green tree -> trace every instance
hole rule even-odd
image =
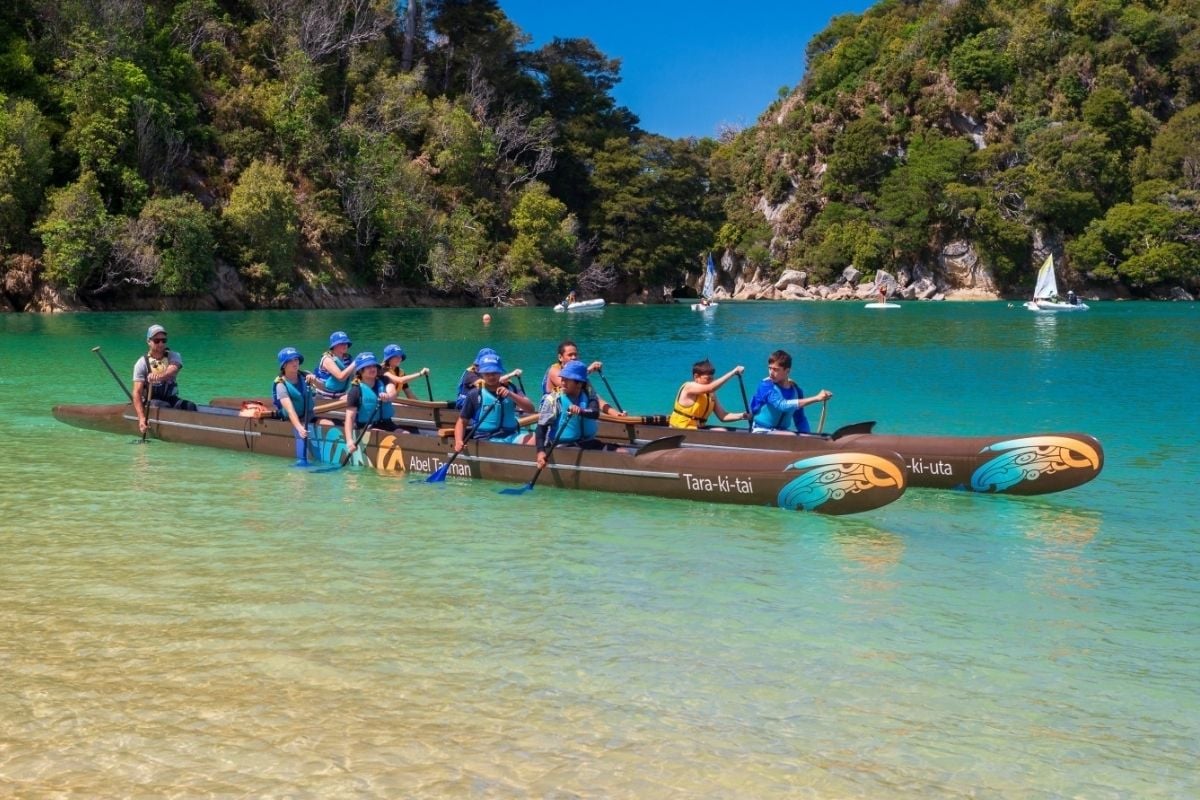
[[[49,176],[52,152],[48,127],[44,118],[31,101],[20,99],[9,99],[0,93],[0,252],[5,252],[17,241],[25,237],[29,221],[41,202],[46,181]]]
[[[208,288],[214,273],[214,242],[211,219],[203,207],[193,199],[184,195],[162,198],[152,198],[142,209],[138,219],[148,224],[153,234],[153,244],[160,263],[153,280],[165,295],[186,295],[199,293]]]
[[[279,297],[289,292],[294,272],[293,260],[299,245],[299,210],[290,184],[282,167],[274,162],[254,161],[239,177],[223,213],[223,219],[233,251],[232,255],[243,275],[256,285]]]
[[[46,277],[75,292],[89,288],[97,282],[109,252],[112,223],[100,195],[100,182],[94,173],[86,170],[76,182],[51,193],[49,197],[50,210],[35,229],[45,246],[43,260]]]
[[[1200,278],[1200,248],[1194,243],[1200,236],[1200,214],[1178,211],[1152,203],[1120,203],[1109,209],[1105,216],[1092,222],[1082,236],[1067,245],[1067,255],[1095,278],[1114,280],[1120,278],[1135,287],[1147,287],[1166,282]]]
[[[512,290],[519,292],[531,287],[539,275],[556,282],[573,271],[576,240],[574,220],[568,216],[566,205],[550,195],[545,183],[533,182],[525,187],[514,209],[510,223],[516,234],[508,254],[508,261],[515,278],[523,278],[520,285],[514,285]]]
[[[895,244],[901,254],[915,256],[921,253],[930,239],[931,227],[947,222],[949,218],[949,207],[944,201],[944,187],[959,178],[965,160],[971,151],[971,144],[963,138],[947,138],[936,132],[930,131],[913,139],[909,144],[906,162],[892,171],[884,181],[880,191],[879,212],[881,218],[896,227]]]

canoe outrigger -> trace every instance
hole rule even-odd
[[[998,436],[929,436],[873,434],[874,422],[862,422],[842,427],[830,434],[768,435],[721,427],[686,430],[669,428],[666,415],[617,417],[602,414],[597,436],[605,441],[636,446],[668,436],[683,435],[683,446],[723,450],[781,451],[808,455],[835,454],[849,451],[900,455],[905,465],[909,487],[1019,495],[1036,495],[1064,491],[1089,482],[1099,474],[1105,461],[1101,442],[1086,433],[1060,432]],[[399,400],[395,405],[397,423],[420,429],[453,425],[457,414],[451,401]],[[212,403],[237,408],[243,403],[241,399],[223,398]]]
[[[555,448],[541,484],[566,488],[635,493],[661,497],[751,505],[765,505],[837,515],[873,510],[900,498],[906,487],[905,470],[898,455],[877,450],[869,453],[847,450],[801,453],[744,449],[717,453],[707,448],[681,447],[682,436],[670,435],[616,451]],[[162,440],[287,457],[297,455],[294,433],[290,423],[268,416],[244,416],[226,402],[185,410],[153,408],[149,417],[151,436]],[[433,473],[450,457],[453,435],[428,426],[447,404],[429,403],[407,407],[420,409],[428,422],[415,420],[407,433],[369,429],[351,462],[389,472]],[[518,483],[528,481],[537,459],[533,446],[475,440],[451,466],[450,475]],[[115,433],[136,434],[138,422],[130,404],[108,405],[58,405],[52,413],[59,420],[77,427]],[[307,453],[314,462],[344,464],[346,443],[341,425],[316,422],[309,426]]]

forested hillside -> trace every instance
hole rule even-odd
[[[572,285],[590,293],[611,286],[627,291],[672,281],[710,245],[720,219],[721,198],[706,176],[713,141],[673,141],[640,131],[637,117],[609,94],[619,79],[619,64],[582,39],[556,40],[535,50],[492,0],[180,0],[11,0],[0,7],[0,249],[6,301],[15,308],[47,306],[38,287],[95,304],[120,303],[139,296],[208,297],[236,305],[300,305],[330,287],[356,286],[374,292],[401,289],[483,303],[506,303],[533,289],[550,297]]]
[[[1116,295],[1166,296],[1175,286],[1196,290],[1200,267],[1200,0],[886,0],[862,15],[838,16],[808,46],[806,73],[752,128],[714,139],[670,140],[639,129],[637,116],[612,98],[621,65],[585,39],[558,39],[535,49],[492,0],[8,0],[0,15],[0,310],[166,303],[182,308],[338,304],[350,291],[394,301],[506,303],[544,301],[572,288],[624,300],[678,285],[709,249],[725,249],[725,262],[773,276],[791,267],[828,282],[852,264],[866,277],[883,268],[909,282],[939,270],[948,247],[966,248],[1001,290],[1028,287],[1040,256],[1053,251],[1067,268],[1066,283]]]
[[[1196,289],[1200,268],[1200,7],[1196,0],[921,0],[889,0],[860,15],[839,16],[807,46],[808,68],[801,85],[717,154],[713,168],[736,188],[719,241],[774,269],[792,266],[823,282],[851,264],[867,275],[884,268],[911,277],[936,268],[947,244],[965,242],[1001,288],[1031,287],[1037,263],[1048,251],[1064,257],[1070,283],[1104,293],[1164,296],[1175,286]]]

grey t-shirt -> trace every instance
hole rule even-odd
[[[160,361],[147,356],[139,357],[134,366],[132,379],[134,383],[146,381],[151,372],[161,372],[171,365],[175,365],[181,369],[183,365],[179,354],[167,349],[165,358]]]

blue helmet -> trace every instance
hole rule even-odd
[[[357,355],[354,361],[354,368],[357,373],[368,367],[373,366],[380,366],[373,353],[369,352],[362,352]]]
[[[383,359],[385,363],[392,358],[398,356],[403,360],[407,357],[404,349],[397,344],[388,344],[383,351]]]
[[[481,374],[486,374],[490,373],[503,374],[504,370],[499,356],[494,354],[483,356],[477,363],[478,372]]]
[[[302,364],[305,358],[293,347],[285,347],[278,352],[278,362],[280,367],[293,360],[297,360]]]
[[[351,345],[352,343],[347,334],[343,331],[334,331],[329,338],[329,347],[331,348],[341,344]]]
[[[581,361],[577,360],[573,360],[566,363],[561,369],[559,375],[560,379],[569,379],[581,382],[588,382],[588,374],[586,365]]]
[[[496,357],[498,360],[499,356],[498,353],[493,349],[489,347],[484,347],[477,354],[473,363],[479,365],[484,358],[490,356]]]

